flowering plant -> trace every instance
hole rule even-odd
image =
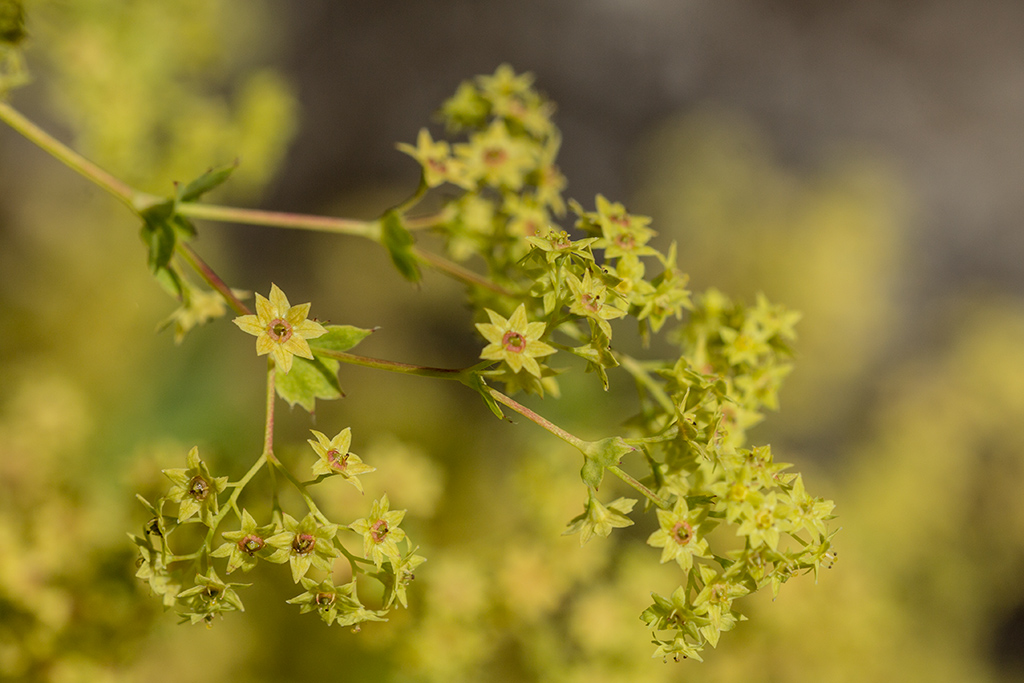
[[[275,408],[279,399],[307,409],[342,396],[337,374],[342,363],[459,383],[475,393],[499,419],[513,411],[578,450],[584,511],[566,524],[583,544],[648,519],[652,562],[676,563],[679,586],[667,597],[655,593],[640,619],[651,629],[657,657],[694,657],[742,620],[736,599],[832,564],[832,502],[807,494],[802,477],[776,461],[768,446],[749,446],[745,431],[777,405],[777,393],[788,371],[798,314],[760,297],[750,306],[713,289],[692,293],[678,260],[700,258],[671,244],[658,248],[652,218],[630,213],[622,203],[596,195],[593,210],[562,196],[567,184],[556,163],[562,137],[551,118],[555,107],[533,87],[533,78],[504,65],[491,74],[464,82],[440,110],[452,141],[421,131],[415,143],[398,146],[421,167],[421,182],[408,200],[371,221],[264,212],[202,203],[202,197],[232,178],[236,166],[214,168],[163,197],[141,192],[69,149],[0,99],[0,119],[120,200],[139,219],[150,271],[179,307],[171,316],[179,343],[195,328],[234,312],[237,328],[256,337],[256,355],[267,357],[262,450],[239,479],[215,475],[192,447],[183,468],[163,470],[171,485],[154,501],[138,496],[148,515],[141,534],[130,535],[138,553],[138,575],[185,622],[210,624],[226,613],[243,610],[244,585],[219,578],[261,563],[288,564],[292,581],[306,591],[286,601],[330,624],[349,626],[386,619],[391,609],[408,607],[413,574],[426,561],[403,527],[407,510],[393,509],[387,494],[372,502],[364,518],[334,520],[313,494],[339,478],[360,491],[377,466],[352,452],[353,429],[345,425],[332,438],[314,429],[302,468],[314,477],[303,482],[275,451]],[[194,221],[252,223],[307,229],[370,240],[385,249],[400,276],[417,283],[427,267],[461,282],[477,321],[479,361],[462,369],[426,367],[351,353],[372,331],[310,318],[311,304],[294,305],[275,283],[250,309],[189,244],[199,232]],[[563,375],[583,367],[605,391],[614,381],[634,385],[640,401],[620,426],[595,425],[596,439],[583,440],[513,396],[559,397]],[[0,97],[23,80],[21,4],[4,0],[0,22]],[[639,497],[600,501],[605,475],[615,477]],[[425,194],[444,186],[442,208],[426,215],[417,209]],[[635,356],[612,345],[635,328],[644,350]],[[443,254],[417,247],[426,232],[440,237]],[[269,502],[249,485],[261,473],[269,480]],[[365,584],[379,584],[380,595],[368,605],[359,594]],[[299,512],[286,512],[285,488],[297,494]],[[654,357],[651,347],[668,350],[667,357]]]

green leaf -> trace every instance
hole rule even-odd
[[[155,271],[154,275],[156,280],[167,293],[178,300],[182,300],[185,295],[185,285],[178,274],[173,269],[166,266],[162,266]]]
[[[342,397],[343,393],[337,377],[340,362],[329,358],[316,358],[310,360],[294,356],[292,366],[287,374],[278,374],[275,382],[278,395],[293,406],[297,403],[310,412],[314,411],[316,399],[331,400]]]
[[[479,373],[474,372],[467,375],[464,372],[460,381],[468,387],[478,392],[494,415],[500,419],[505,419],[504,414],[498,404],[488,391],[488,387],[483,378]]]
[[[581,449],[585,457],[585,461],[581,473],[581,477],[586,485],[596,490],[603,479],[604,469],[611,466],[616,466],[625,454],[635,451],[635,447],[630,445],[621,437],[610,437],[599,441],[589,442]]]
[[[150,270],[154,273],[167,266],[173,254],[176,242],[176,235],[170,219],[173,214],[173,202],[168,201],[154,206],[141,213],[144,222],[139,234],[148,249],[148,263]]]
[[[178,202],[189,202],[197,200],[204,194],[214,189],[225,182],[239,165],[237,159],[233,164],[210,169],[183,187],[176,183],[176,197]]]
[[[177,237],[183,241],[191,239],[195,237],[197,233],[195,226],[190,220],[180,215],[175,214],[170,217],[169,221]]]
[[[402,221],[402,215],[398,212],[393,210],[385,213],[380,220],[382,231],[382,244],[388,251],[394,265],[404,278],[414,283],[420,282],[421,274],[415,257],[412,250],[414,240],[410,231],[406,229]]]
[[[308,343],[315,356],[318,349],[331,351],[344,352],[353,348],[368,336],[373,333],[374,329],[365,329],[347,325],[326,325],[327,333],[317,338],[308,340]]]

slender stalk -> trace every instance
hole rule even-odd
[[[483,287],[504,296],[515,296],[515,294],[486,278],[452,261],[414,247],[411,252],[421,262],[448,276],[467,284]]]
[[[201,276],[204,281],[214,289],[219,292],[232,309],[240,315],[251,314],[251,310],[238,299],[222,279],[187,244],[178,241],[175,248],[176,252]]]
[[[575,436],[554,424],[545,418],[502,393],[490,387],[486,387],[488,393],[497,401],[531,420],[551,433],[584,452],[588,442]],[[607,469],[633,488],[649,499],[656,505],[663,509],[668,509],[668,504],[655,493],[617,466],[608,466]]]
[[[327,350],[315,348],[316,355],[332,358],[348,364],[400,373],[410,375],[452,380],[459,380],[466,370],[427,367],[361,356],[344,352]]]
[[[238,208],[185,202],[175,207],[178,214],[192,218],[223,222],[307,230],[364,237],[379,242],[379,235],[372,222],[323,216]]]
[[[668,503],[655,493],[623,470],[617,466],[610,466],[606,468],[617,476],[623,481],[649,499],[660,508],[666,510],[670,509]]]
[[[676,407],[664,390],[651,376],[638,360],[630,356],[616,352],[615,357],[623,368],[633,376],[639,383],[645,387],[650,394],[669,415],[675,415]]]
[[[182,216],[213,221],[306,230],[363,237],[379,243],[382,239],[376,222],[323,216],[238,208],[189,202],[176,204],[175,211]],[[138,191],[65,145],[4,102],[0,102],[0,119],[73,170],[114,196],[136,214],[164,199]],[[512,295],[509,291],[482,276],[440,256],[414,249],[414,254],[422,263],[464,283],[483,287],[504,295]],[[422,229],[435,225],[440,218],[439,214],[410,220],[411,229]],[[238,302],[218,288],[235,310]],[[419,192],[406,203],[415,203],[423,193]]]
[[[140,195],[134,189],[87,159],[80,155],[29,120],[5,102],[0,102],[0,119],[6,123],[30,141],[50,154],[70,168],[111,194],[135,212],[139,212],[134,201]]]
[[[273,443],[275,395],[276,365],[272,359],[268,359],[268,374],[266,396],[266,415],[263,453],[271,463],[278,465],[281,464],[273,453]]]
[[[587,442],[559,427],[542,416],[516,401],[510,397],[490,387],[484,387],[492,398],[537,424],[559,438],[574,446],[581,451],[585,449]]]
[[[445,220],[445,213],[441,212],[436,214],[412,218],[405,218],[404,226],[411,231],[423,230],[438,226]]]

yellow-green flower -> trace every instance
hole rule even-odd
[[[388,557],[392,564],[396,566],[401,562],[401,555],[397,543],[405,539],[407,534],[398,526],[404,518],[406,511],[402,510],[391,511],[388,497],[385,493],[381,499],[372,503],[370,515],[366,518],[359,519],[349,525],[349,528],[363,535],[364,543],[364,556],[372,560],[377,567],[381,567],[384,557]]]
[[[282,516],[284,529],[264,540],[266,544],[279,550],[266,558],[273,562],[284,562],[286,557],[290,565],[293,581],[297,584],[312,566],[324,572],[331,572],[333,560],[342,553],[333,545],[339,526],[334,524],[319,525],[313,513],[307,514],[300,523],[285,512]]]
[[[522,138],[511,136],[504,122],[499,120],[493,122],[486,130],[471,135],[468,143],[455,145],[454,150],[458,158],[464,162],[468,179],[472,182],[480,185],[517,190],[523,186],[525,176],[536,167],[535,145],[530,145]]]
[[[314,477],[336,474],[340,475],[361,492],[364,491],[357,475],[375,471],[376,468],[365,464],[358,455],[349,452],[351,441],[351,428],[345,428],[332,439],[328,439],[327,435],[315,430],[310,430],[317,440],[307,440],[319,457],[318,461],[312,465],[312,472]]]
[[[608,290],[605,284],[591,276],[591,272],[588,268],[584,273],[582,281],[574,275],[569,275],[568,284],[573,294],[573,298],[570,303],[570,313],[589,318],[597,324],[606,337],[611,337],[612,333],[608,320],[619,318],[627,312],[608,303]]]
[[[699,526],[703,512],[699,509],[690,511],[684,498],[679,498],[672,511],[660,509],[656,510],[660,528],[651,534],[647,541],[650,546],[663,548],[660,562],[664,563],[674,559],[684,571],[689,571],[693,564],[693,557],[707,557],[710,551],[707,541],[698,535]]]
[[[486,360],[504,360],[514,372],[518,372],[523,368],[538,378],[542,376],[541,369],[536,358],[555,353],[555,349],[546,343],[539,341],[545,330],[545,324],[540,322],[528,322],[524,304],[520,304],[508,320],[490,309],[485,309],[490,319],[491,323],[477,323],[479,332],[491,343],[482,350],[480,357]]]
[[[167,501],[179,503],[178,524],[198,513],[204,524],[211,525],[213,516],[218,513],[218,495],[224,491],[227,485],[228,477],[213,477],[204,461],[200,459],[197,447],[193,447],[187,455],[186,468],[166,469],[162,472],[171,480],[172,485],[165,497]]]
[[[285,294],[273,283],[269,299],[256,293],[257,315],[245,315],[235,318],[233,322],[242,330],[257,337],[257,355],[272,353],[277,366],[285,373],[290,371],[292,364],[292,356],[296,355],[308,359],[314,359],[307,340],[324,335],[327,331],[320,323],[306,319],[310,308],[309,302],[291,307]]]
[[[433,188],[448,182],[469,188],[469,184],[465,176],[465,167],[462,161],[452,157],[449,144],[445,141],[434,141],[426,128],[420,130],[415,147],[405,143],[398,143],[397,148],[413,157],[421,164],[423,171],[423,179],[427,186]]]
[[[608,538],[613,528],[624,528],[632,525],[633,521],[626,516],[630,513],[637,500],[621,497],[606,506],[599,502],[594,496],[592,490],[588,490],[588,501],[584,512],[570,521],[569,527],[562,535],[568,535],[580,532],[580,545],[582,546],[595,535]]]

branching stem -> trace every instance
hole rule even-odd
[[[26,138],[73,170],[102,188],[126,205],[134,212],[139,213],[134,200],[140,195],[134,189],[73,150],[39,127],[5,102],[0,101],[0,119],[12,127]]]

